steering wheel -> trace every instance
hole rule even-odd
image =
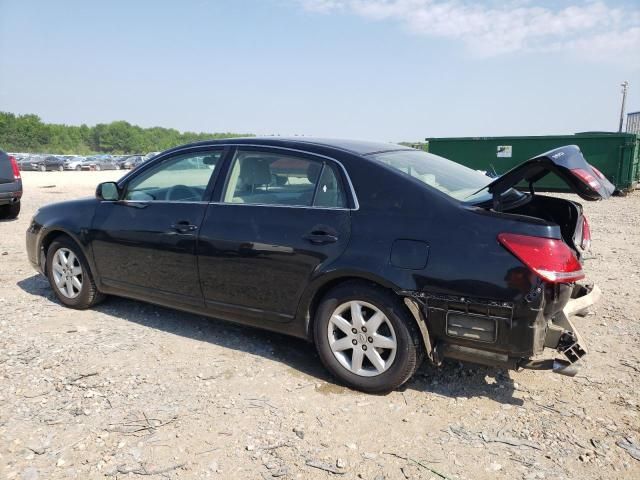
[[[201,194],[199,191],[192,187],[180,184],[171,186],[167,191],[165,196],[165,200],[169,201],[174,200],[181,200],[196,199],[200,198]]]

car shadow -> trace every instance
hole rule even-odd
[[[169,333],[262,357],[284,364],[296,371],[331,384],[336,387],[320,390],[333,393],[347,393],[349,389],[338,386],[323,366],[312,344],[304,340],[247,326],[243,326],[120,297],[109,297],[106,301],[92,309],[111,316]],[[458,399],[462,398],[485,397],[500,403],[516,405],[522,405],[522,400],[514,397],[515,387],[509,373],[499,369],[447,361],[440,368],[425,362],[413,377],[403,388]],[[17,286],[27,293],[45,298],[60,305],[44,275],[37,274],[17,282]]]
[[[442,365],[438,367],[426,361],[422,365],[411,380],[406,384],[404,388],[461,400],[479,397],[485,397],[499,403],[520,406],[524,404],[523,400],[514,396],[516,385],[508,370],[449,360],[445,360]]]

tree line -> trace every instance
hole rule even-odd
[[[123,154],[134,153],[144,153],[152,151],[162,151],[178,145],[203,140],[253,135],[226,132],[222,133],[207,133],[183,132],[173,129],[159,127],[143,128],[124,121],[117,121],[89,126],[84,124],[79,126],[45,123],[35,114],[18,115],[7,112],[0,112],[0,149],[11,152],[74,154],[105,153]]]

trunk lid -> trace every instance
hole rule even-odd
[[[529,188],[533,192],[534,184],[547,175],[552,172],[556,174],[569,185],[572,190],[582,198],[589,201],[607,199],[614,193],[615,187],[602,173],[586,161],[577,145],[568,145],[548,151],[522,163],[497,178],[485,187],[496,198],[511,188],[524,181],[529,184]]]

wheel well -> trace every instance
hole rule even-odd
[[[64,232],[60,231],[51,231],[44,237],[41,243],[40,253],[43,259],[45,260],[41,266],[44,273],[47,274],[46,269],[46,255],[48,250],[50,246],[57,238],[66,237],[73,241],[72,237]]]
[[[314,294],[307,309],[307,318],[308,318],[306,330],[307,336],[309,338],[314,338],[312,333],[315,320],[315,313],[321,301],[328,292],[339,285],[346,283],[355,282],[380,288],[387,290],[395,294],[395,292],[390,288],[378,282],[360,277],[350,276],[333,279],[322,285]]]

